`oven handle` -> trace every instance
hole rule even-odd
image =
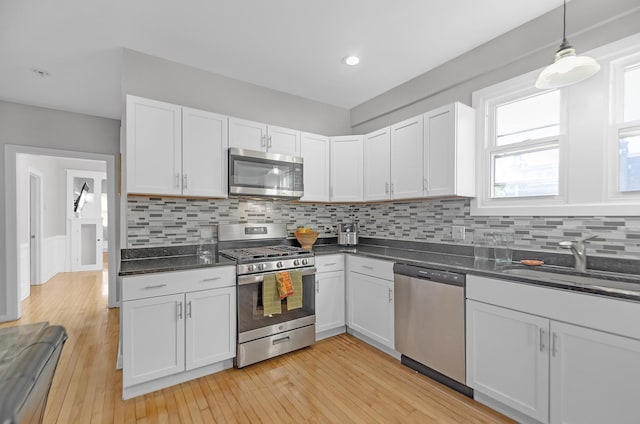
[[[261,273],[259,274],[255,274],[238,276],[237,280],[239,285],[244,285],[249,284],[258,283],[263,281],[265,275],[270,273]],[[306,268],[290,269],[286,271],[293,271],[302,270],[302,276],[312,275],[316,273],[316,267],[310,267]]]

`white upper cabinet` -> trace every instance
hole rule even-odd
[[[220,197],[227,197],[227,117],[222,115],[183,107],[183,112],[182,183],[182,191],[184,195]]]
[[[214,197],[227,197],[226,176],[227,118],[226,116],[133,96],[127,96],[127,111],[125,161],[126,165],[126,193]]]
[[[182,154],[182,130],[181,107],[171,104],[128,95],[126,108],[126,147],[125,151],[126,173],[126,189],[128,193],[182,195],[181,180]]]
[[[387,127],[364,136],[363,146],[364,156],[364,201],[389,200],[391,195],[391,166],[389,157],[391,149],[391,137],[390,128]]]
[[[258,151],[278,153],[294,156],[300,156],[300,131],[237,118],[229,118],[229,147]]]
[[[363,201],[363,136],[359,135],[347,136],[333,137],[330,139],[331,149],[331,155],[330,200],[336,202]]]
[[[423,116],[421,115],[393,125],[390,130],[391,140],[391,150],[390,154],[391,162],[391,199],[401,199],[418,198],[423,196]]]
[[[475,125],[475,110],[465,105],[457,102],[424,114],[424,195],[428,197],[441,196],[462,196],[473,197],[475,193],[475,145],[474,141]]]
[[[306,201],[327,202],[330,198],[330,138],[319,135],[302,132],[301,135],[301,155],[304,160],[303,170],[304,186],[304,196],[299,200]]]

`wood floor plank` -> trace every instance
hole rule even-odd
[[[341,335],[318,342],[308,348],[241,369],[231,369],[126,401],[122,401],[122,370],[115,370],[119,333],[119,310],[107,308],[106,288],[107,276],[104,272],[60,273],[44,285],[31,287],[31,296],[22,303],[23,315],[20,320],[0,324],[0,328],[42,321],[63,325],[68,333],[52,385],[44,417],[44,424],[63,424],[79,422],[104,423],[277,423],[451,423],[489,424],[512,423],[509,419],[482,405],[403,366],[395,359],[349,335]]]

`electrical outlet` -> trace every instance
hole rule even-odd
[[[324,225],[324,232],[327,234],[329,234],[333,232],[333,226],[329,225]]]
[[[455,226],[455,225],[451,227],[451,233],[452,239],[457,241],[461,241],[465,240],[465,227],[463,226]]]

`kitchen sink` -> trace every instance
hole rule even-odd
[[[528,278],[544,282],[558,283],[578,287],[588,287],[595,288],[606,291],[625,292],[631,292],[636,293],[640,292],[640,280],[635,276],[631,276],[627,274],[623,274],[590,270],[584,273],[578,273],[572,269],[566,268],[549,266],[534,268],[527,268],[519,266],[514,266],[502,270],[506,274]]]

